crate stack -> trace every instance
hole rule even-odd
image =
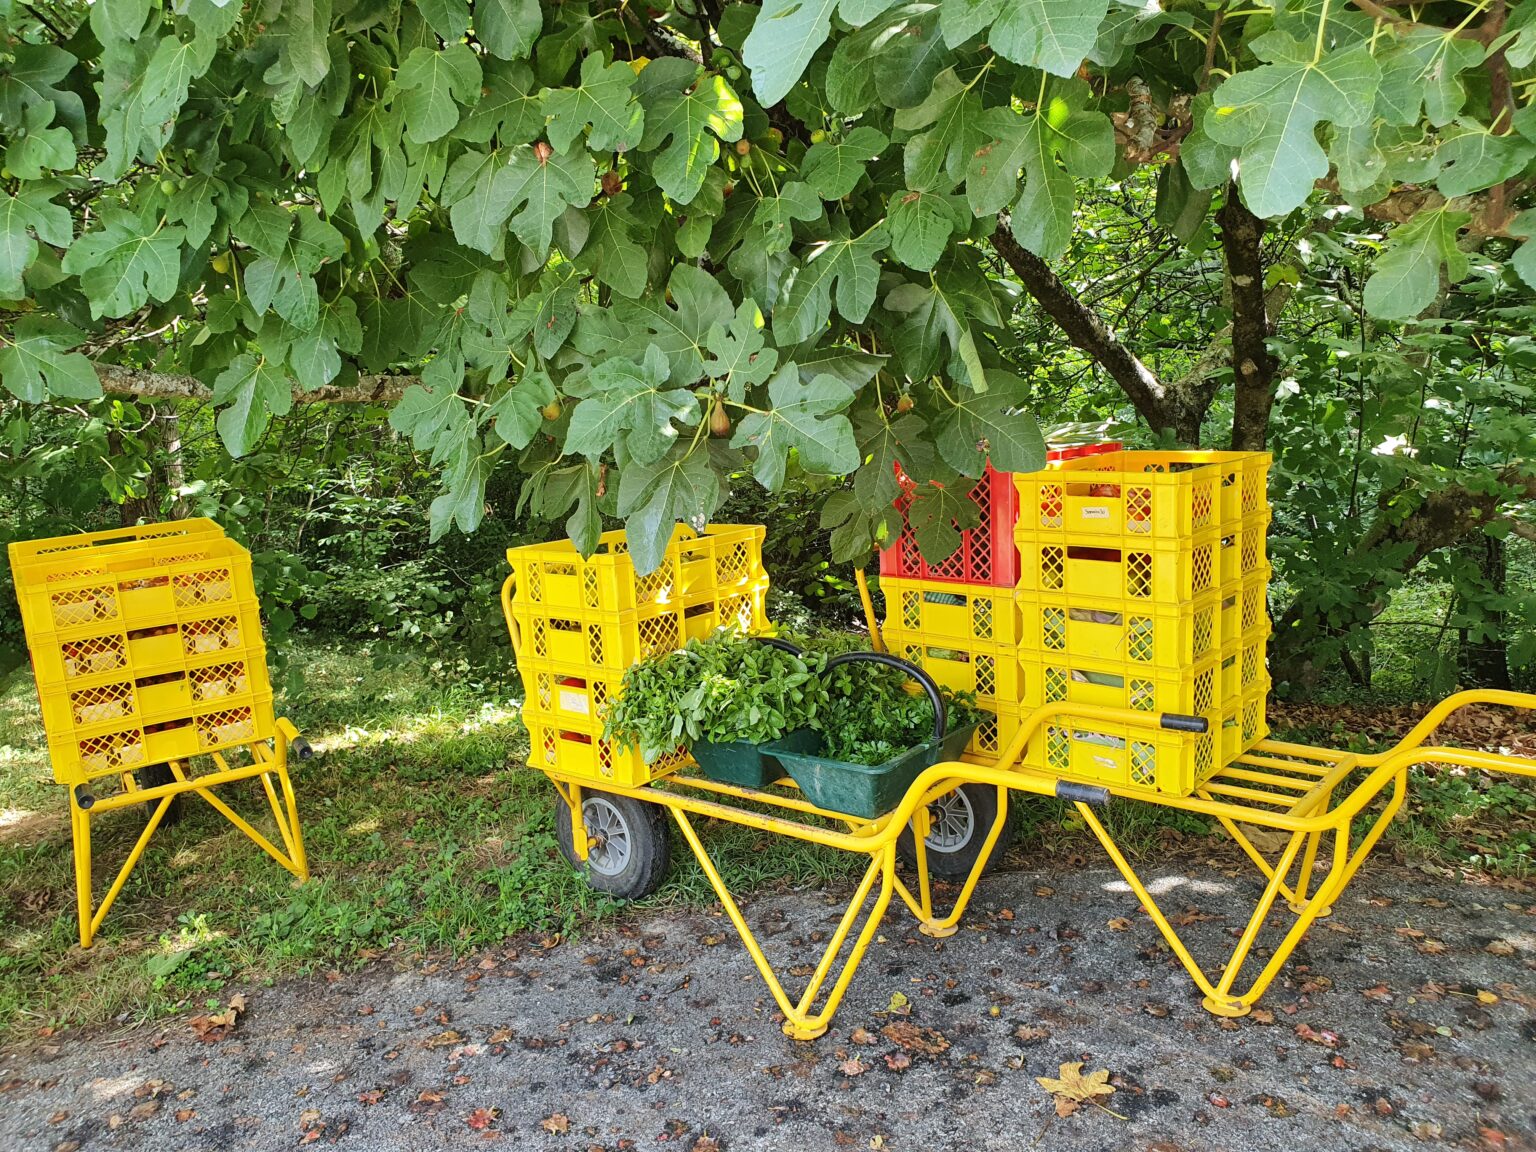
[[[209,520],[191,521],[12,544],[9,550],[56,780],[69,785],[247,744],[273,732],[272,699],[249,553]]]
[[[1116,452],[1059,460],[1045,471],[1012,477],[1018,496],[1012,535],[1019,572],[1005,608],[994,589],[952,587],[947,603],[937,585],[919,588],[882,576],[888,610],[885,633],[890,650],[913,657],[948,687],[973,690],[998,720],[980,729],[967,754],[978,761],[996,757],[1032,709],[1058,701],[1204,716],[1210,733],[1191,735],[1066,719],[1046,725],[1025,750],[1025,764],[1054,774],[1120,786],[1186,794],[1208,775],[1267,735],[1264,709],[1269,683],[1264,656],[1270,629],[1267,608],[1268,456],[1264,453]],[[987,640],[974,628],[968,645],[961,633],[960,612],[987,621]],[[1004,673],[996,672],[1011,646],[1015,664]],[[1004,527],[993,522],[991,536],[1001,539]]]
[[[638,750],[621,749],[602,739],[605,706],[618,695],[625,670],[636,662],[681,648],[689,639],[709,637],[718,627],[750,632],[766,628],[765,601],[769,581],[762,564],[763,526],[709,525],[701,534],[678,525],[660,567],[646,575],[637,574],[622,531],[604,533],[594,554],[584,559],[569,540],[508,549],[512,589],[509,607],[525,694],[523,717],[530,735],[530,765],[633,788],[679,767],[686,759],[680,754],[646,766]]]

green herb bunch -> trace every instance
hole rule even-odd
[[[824,654],[799,655],[723,629],[705,640],[692,640],[681,650],[635,664],[625,672],[622,692],[607,710],[604,735],[624,747],[638,748],[648,764],[682,746],[698,743],[766,742],[801,727],[819,727],[829,698],[823,676]]]

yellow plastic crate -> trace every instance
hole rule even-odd
[[[678,524],[661,566],[643,577],[635,571],[622,529],[602,534],[595,554],[584,559],[569,539],[508,549],[507,558],[515,576],[513,604],[558,615],[570,610],[621,612],[694,601],[701,592],[722,596],[754,588],[766,578],[761,557],[765,528],[759,525],[709,525],[702,534]]]
[[[1027,766],[1066,778],[1119,787],[1183,795],[1189,794],[1220,767],[1220,744],[1225,730],[1220,727],[1204,734],[1188,734],[1124,725],[1107,725],[1066,716],[1050,721],[1030,740],[1024,761]]]
[[[80,635],[83,631],[140,628],[166,623],[217,606],[256,601],[248,551],[223,536],[198,535],[157,540],[133,546],[104,546],[85,552],[77,549],[34,559],[13,568],[19,602],[29,639],[54,634]]]
[[[620,694],[622,686],[622,676],[598,677],[576,674],[551,663],[530,658],[519,661],[519,671],[525,687],[525,707],[557,723],[603,724],[607,705]]]
[[[997,700],[986,704],[989,715],[985,717],[973,735],[961,758],[967,762],[991,765],[1005,749],[1027,716],[1028,710],[1018,704]]]
[[[1268,510],[1266,486],[1271,457],[1266,453],[1128,451],[1095,455],[1060,462],[1054,469],[1015,476],[1021,499],[1016,532],[1019,539],[1091,538],[1104,542],[1144,539],[1176,540],[1207,530],[1225,530],[1245,517]]]
[[[1169,669],[1185,668],[1221,649],[1222,600],[1216,592],[1205,592],[1188,601],[1170,604],[1070,596],[1055,592],[1018,593],[1021,622],[1020,651],[1031,657],[1048,658],[1056,652],[1098,661],[1117,661],[1132,669],[1151,666]],[[1237,591],[1232,592],[1234,612],[1241,599]]]
[[[887,628],[882,634],[887,651],[916,663],[931,675],[938,684],[953,691],[974,693],[981,707],[990,709],[996,702],[1017,706],[1021,691],[1021,669],[1016,648],[1011,645],[987,644],[973,641],[961,648],[946,639]]]
[[[1121,661],[1092,661],[1070,652],[1059,656],[1023,657],[1023,704],[1029,707],[1064,701],[1075,704],[1124,708],[1151,713],[1171,713],[1210,717],[1222,705],[1220,656],[1207,657],[1188,668],[1129,668]]]
[[[184,520],[72,535],[13,542],[7,546],[13,570],[44,562],[60,575],[52,578],[65,578],[72,572],[102,571],[106,558],[131,552],[142,545],[199,537],[225,537],[225,531],[214,521],[204,518],[191,518]]]
[[[248,744],[265,737],[273,729],[272,692],[247,693],[241,700],[221,700],[214,706],[194,710],[188,714],[157,722],[97,723],[60,736],[50,726],[48,744],[56,781],[70,786],[90,779]]]
[[[1090,545],[1020,541],[1021,575],[1019,590],[1026,593],[1057,592],[1073,597],[1168,603],[1187,601],[1220,587],[1219,552],[1222,538],[1214,531],[1200,534],[1181,544],[1147,540],[1125,548]]]
[[[118,621],[127,627],[101,628],[99,624],[28,637],[34,672],[43,706],[45,724],[53,724],[54,706],[67,707],[67,692],[84,685],[128,679],[136,681],[185,668],[191,662],[244,660],[253,676],[266,683],[265,653],[255,599],[181,614],[180,618],[140,627],[130,620]]]
[[[886,605],[886,627],[891,630],[920,635],[930,640],[951,642],[962,647],[978,642],[1002,645],[1016,645],[1019,636],[1018,614],[1011,589],[937,581],[884,577],[879,581]]]
[[[630,612],[612,613],[582,608],[565,608],[555,612],[537,611],[514,604],[512,612],[519,631],[521,653],[541,662],[550,662],[578,675],[587,670],[594,675],[621,676],[631,664],[681,648],[689,639],[709,637],[718,627],[753,633],[766,628],[765,603],[767,580],[763,578],[720,597],[708,591],[693,601],[651,606]]]
[[[653,765],[646,765],[638,749],[623,750],[601,737],[602,725],[599,721],[582,722],[572,719],[557,719],[525,705],[522,715],[530,737],[529,766],[600,784],[605,783],[623,787],[639,787],[674,771],[691,761],[683,752],[663,758]]]

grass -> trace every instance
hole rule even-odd
[[[306,669],[306,689],[285,709],[320,752],[295,773],[313,879],[299,886],[207,806],[189,796],[185,818],[157,835],[88,952],[77,948],[66,797],[52,781],[31,679],[23,669],[0,682],[0,1010],[0,1036],[49,1026],[138,1021],[216,999],[226,984],[355,966],[375,958],[495,944],[516,933],[568,933],[612,914],[621,906],[595,893],[557,858],[551,788],[523,764],[527,744],[514,699],[501,687],[416,661],[376,663],[366,649],[306,641],[294,655]],[[1421,781],[1413,811],[1391,834],[1402,851],[1452,864],[1523,874],[1531,868],[1536,791],[1443,775]],[[712,824],[706,835],[732,888],[745,893],[768,885],[815,887],[854,876],[859,860],[734,825]],[[1024,809],[1014,863],[1097,856],[1097,849],[1065,805],[1039,801]],[[1146,805],[1115,805],[1106,817],[1133,855],[1209,832],[1205,820]],[[674,871],[650,905],[709,905],[713,894],[683,845],[674,842]],[[121,860],[141,827],[142,809],[97,820],[98,892],[111,861]],[[255,814],[261,798],[253,783],[225,795],[239,810]]]

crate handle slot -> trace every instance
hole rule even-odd
[[[1118,563],[1122,562],[1123,554],[1119,549],[1083,546],[1069,546],[1066,550],[1068,559],[1075,560],[1086,560],[1099,562]]]

